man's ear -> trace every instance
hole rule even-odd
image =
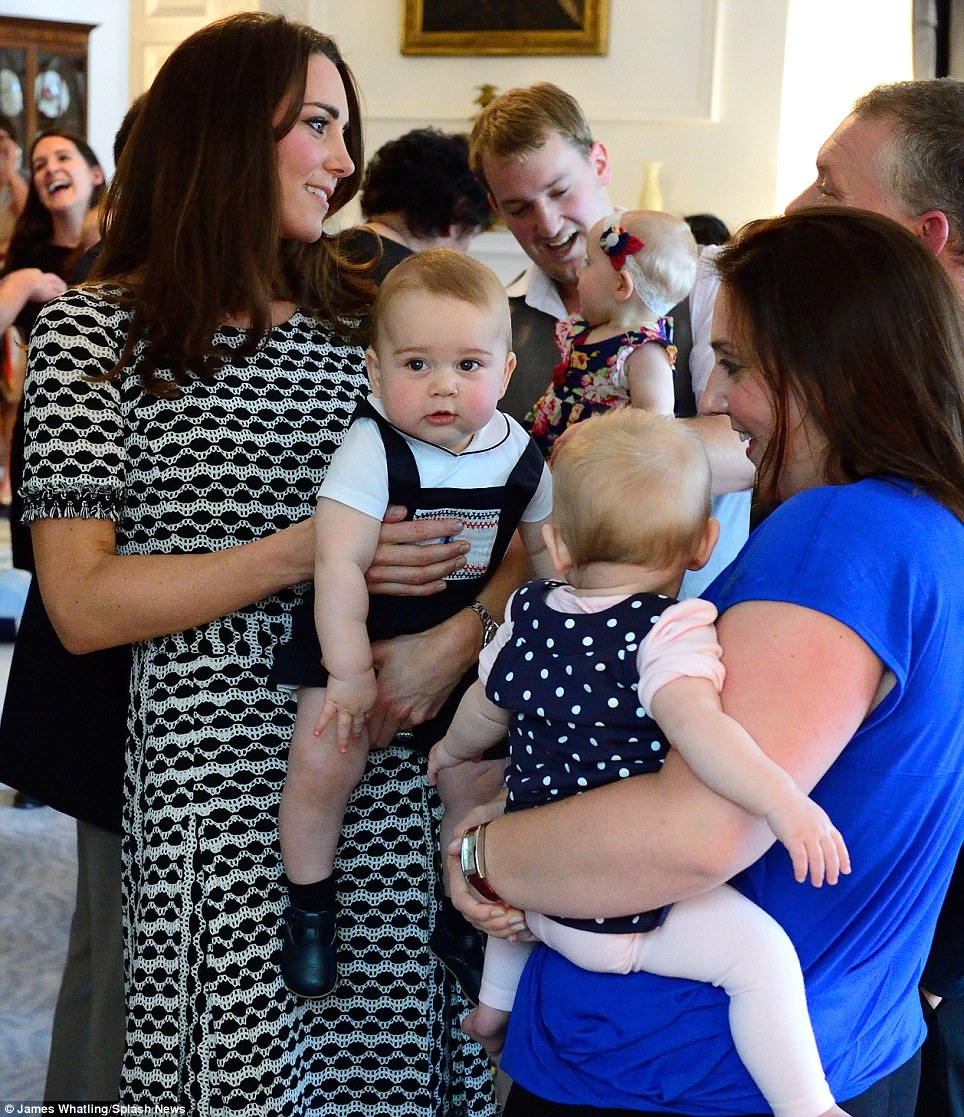
[[[494,196],[489,192],[487,195],[488,202],[492,211],[497,217],[502,218],[501,210]]]
[[[916,218],[917,234],[928,246],[935,256],[939,257],[947,244],[950,233],[948,218],[944,212],[937,210],[930,210]]]
[[[566,578],[573,565],[568,549],[551,520],[542,527],[542,533],[554,567],[562,577]]]
[[[611,167],[606,146],[597,140],[591,144],[589,151],[589,158],[595,170],[600,183],[604,188],[609,186],[611,178]]]
[[[380,398],[381,379],[380,368],[377,355],[373,348],[368,348],[365,353],[367,373],[373,395],[377,398]]]

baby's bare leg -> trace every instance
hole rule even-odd
[[[446,851],[453,838],[455,828],[472,810],[489,802],[498,795],[504,786],[505,758],[462,763],[452,768],[442,769],[438,774],[437,789],[444,809],[440,825],[440,838],[445,894],[450,896]]]
[[[364,773],[368,752],[367,741],[352,741],[347,754],[339,753],[336,742],[336,721],[332,722],[320,737],[314,736],[313,729],[324,704],[325,692],[324,688],[299,688],[296,722],[289,751],[288,767],[279,812],[280,841],[286,876],[294,884],[308,884],[331,876],[348,799]]]
[[[481,1002],[464,1017],[461,1025],[462,1031],[471,1039],[482,1047],[490,1058],[497,1059],[503,1050],[510,1014]]]
[[[462,1030],[482,1046],[490,1057],[495,1058],[501,1054],[510,1015],[519,981],[526,962],[534,944],[489,936],[486,943],[485,960],[478,1004],[462,1021]]]
[[[466,762],[439,772],[437,786],[444,808],[440,829],[444,891],[439,912],[429,939],[429,947],[454,978],[469,1001],[477,1002],[483,962],[483,938],[452,904],[447,851],[455,829],[471,810],[488,802],[498,793],[503,784],[504,760],[476,762]]]

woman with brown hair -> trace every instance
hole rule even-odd
[[[454,1109],[493,1112],[485,1061],[449,1027],[459,1012],[426,948],[438,877],[431,853],[436,803],[428,797],[422,761],[391,740],[396,726],[434,711],[479,649],[479,619],[468,610],[422,636],[379,646],[379,698],[372,721],[373,759],[351,805],[339,859],[343,905],[351,913],[343,980],[325,1003],[297,1004],[278,979],[276,935],[284,901],[276,816],[294,711],[293,697],[265,686],[272,651],[313,568],[311,512],[319,483],[365,386],[364,359],[355,337],[371,297],[367,273],[346,263],[323,225],[356,191],[363,154],[358,99],[352,75],[330,37],[277,16],[247,12],[205,27],[176,48],[157,75],[121,156],[105,209],[105,236],[91,284],[51,301],[36,324],[28,389],[25,501],[46,606],[62,641],[73,652],[134,643],[124,819],[128,1042],[120,1099],[131,1106],[181,1106],[186,1112],[439,1114]],[[413,545],[456,532],[452,521],[387,527],[369,579],[376,591],[428,593],[462,561],[462,544]]]
[[[913,1117],[923,1028],[917,986],[964,832],[964,585],[964,315],[951,281],[924,244],[886,218],[851,210],[820,209],[749,225],[718,256],[721,285],[712,332],[718,362],[702,399],[703,410],[728,415],[758,470],[762,493],[780,504],[705,594],[717,606],[725,675],[723,707],[834,819],[849,846],[853,871],[831,890],[797,888],[786,855],[760,822],[703,786],[672,749],[661,770],[532,811],[498,817],[466,839],[466,875],[513,906],[584,919],[648,910],[729,882],[780,921],[800,955],[814,1030],[832,1091],[853,1117]],[[727,1031],[726,996],[710,986],[643,975],[590,975],[539,946],[523,975],[502,1064],[515,1083],[506,1115],[760,1115],[766,1106],[740,1065]],[[474,901],[465,890],[461,909],[484,925],[494,905]]]
[[[2,274],[5,279],[3,308],[0,312],[0,325],[6,326],[12,319],[27,339],[43,303],[71,281],[74,268],[83,252],[98,239],[98,206],[105,192],[105,177],[97,156],[84,140],[73,133],[53,130],[38,133],[31,144],[28,157],[29,183],[23,208],[14,227]]]
[[[70,132],[54,130],[40,132],[31,143],[28,157],[29,183],[23,208],[14,226],[2,273],[2,306],[0,310],[0,327],[15,326],[21,348],[11,355],[20,374],[6,388],[0,408],[0,462],[4,470],[0,499],[10,504],[13,564],[21,569],[33,570],[29,538],[19,521],[22,509],[16,494],[22,466],[22,417],[17,414],[21,403],[25,365],[24,346],[28,343],[34,322],[44,302],[65,289],[83,252],[98,239],[98,205],[104,194],[105,177],[96,154],[82,138]]]

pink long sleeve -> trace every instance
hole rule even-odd
[[[637,660],[640,671],[638,691],[643,709],[648,712],[654,695],[665,684],[682,676],[707,678],[720,690],[723,684],[725,673],[715,629],[717,610],[711,603],[698,598],[690,598],[671,606],[662,614],[640,646]]]

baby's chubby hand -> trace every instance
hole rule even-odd
[[[315,736],[320,736],[332,721],[336,722],[338,752],[347,753],[350,745],[361,738],[366,728],[366,723],[377,695],[377,686],[374,671],[370,669],[355,676],[344,678],[329,677],[324,705],[313,730]]]
[[[427,771],[429,785],[436,786],[438,774],[442,769],[454,767],[465,761],[452,755],[445,746],[447,738],[443,736],[432,748],[429,754]]]
[[[790,853],[796,881],[803,883],[809,875],[813,887],[820,887],[824,881],[835,886],[841,874],[849,874],[851,870],[849,855],[844,839],[823,809],[810,798],[801,793],[791,800],[782,804],[765,817],[770,828]]]

